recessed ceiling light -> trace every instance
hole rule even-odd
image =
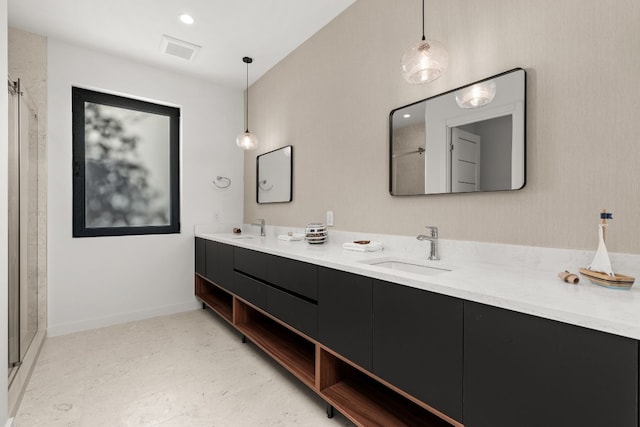
[[[180,21],[184,23],[185,24],[190,25],[194,23],[194,19],[191,15],[184,13],[186,14],[181,14],[179,17]]]
[[[409,114],[404,114],[403,118],[404,117],[405,118],[409,118],[412,116]]]

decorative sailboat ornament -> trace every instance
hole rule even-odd
[[[617,274],[613,272],[605,241],[606,235],[607,219],[613,219],[612,214],[603,210],[600,215],[601,221],[599,225],[599,241],[597,250],[593,260],[589,267],[579,269],[580,273],[588,278],[592,283],[597,285],[615,289],[629,289],[633,284],[635,280],[633,277]]]

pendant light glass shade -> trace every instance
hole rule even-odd
[[[248,68],[249,64],[253,62],[252,58],[248,57],[243,57],[243,62],[247,64],[247,76],[245,96],[245,120],[246,130],[242,133],[237,136],[236,141],[237,146],[242,149],[247,150],[255,150],[258,146],[259,142],[257,136],[249,131],[248,126],[248,108],[249,98],[248,91],[249,87],[248,82]]]
[[[434,40],[422,40],[409,48],[404,54],[401,61],[402,67],[402,74],[406,81],[413,84],[428,83],[440,77],[447,68],[449,59],[447,51],[443,44]]]
[[[401,64],[402,74],[404,78],[408,83],[417,84],[428,83],[438,78],[444,73],[448,66],[449,58],[448,53],[443,44],[435,40],[427,40],[425,36],[424,25],[424,0],[422,2],[422,39],[406,50],[402,57]]]
[[[257,148],[259,141],[255,134],[248,131],[239,134],[236,140],[237,147],[247,150],[253,150]]]
[[[490,81],[479,83],[460,90],[456,92],[456,101],[459,107],[464,108],[478,108],[491,102],[494,98],[496,94],[496,83],[491,79]]]

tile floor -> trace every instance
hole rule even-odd
[[[241,335],[209,310],[196,310],[188,312],[139,321],[47,339],[14,421],[14,427],[61,426],[87,427],[114,426],[209,427],[218,426],[347,426],[353,425],[338,412],[332,420],[327,418],[322,400],[252,344],[241,344]]]

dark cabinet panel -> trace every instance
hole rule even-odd
[[[396,284],[373,280],[373,373],[392,384],[458,421],[462,421],[463,314],[463,305],[462,300]]]
[[[199,238],[196,238],[195,244],[196,246],[196,272],[202,275],[212,282],[219,286],[231,291],[233,288],[233,275],[234,271],[233,258],[233,246],[228,245],[217,242]]]
[[[223,243],[218,243],[218,280],[217,284],[222,287],[232,292],[234,291],[234,247]]]
[[[195,272],[202,276],[206,276],[206,240],[201,238],[195,237]]]
[[[234,266],[236,270],[256,278],[266,280],[267,272],[267,263],[268,257],[263,253],[243,248],[234,247]]]
[[[638,342],[631,339],[480,304],[464,301],[464,423],[466,427],[520,427],[559,426],[568,427],[601,426],[638,427]]]
[[[205,249],[206,256],[205,260],[206,268],[206,278],[215,283],[217,283],[218,279],[218,243],[214,241],[206,240],[206,251]]]
[[[317,305],[314,304],[272,287],[267,286],[267,311],[271,314],[308,336],[313,338],[317,338],[318,316],[317,309]]]
[[[372,279],[323,267],[319,267],[319,297],[318,301],[319,323],[319,340],[325,345],[367,370],[371,371],[372,335]]]
[[[234,276],[234,291],[238,296],[260,308],[266,309],[266,301],[267,285],[259,281],[240,273],[236,272]]]
[[[289,259],[272,255],[264,255],[268,256],[266,281],[287,290],[315,301],[318,299],[318,268],[316,265]]]

